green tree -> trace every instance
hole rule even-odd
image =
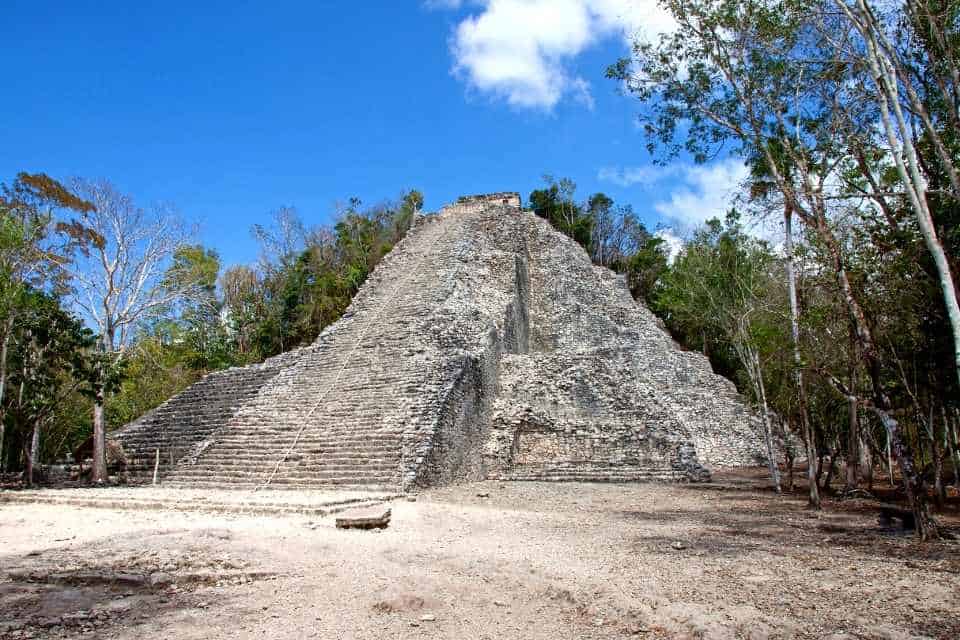
[[[649,235],[646,240],[638,246],[635,252],[625,260],[624,270],[627,276],[629,287],[634,298],[643,301],[648,304],[653,301],[657,285],[662,277],[668,270],[668,260],[663,239]]]
[[[162,285],[171,290],[180,292],[171,310],[175,318],[171,327],[178,333],[174,345],[180,346],[183,352],[181,358],[189,367],[203,372],[227,367],[235,362],[228,344],[227,328],[221,315],[223,306],[217,295],[217,285],[220,269],[220,260],[216,251],[197,245],[184,245],[174,251],[172,262],[165,274]]]
[[[22,310],[30,306],[31,296],[36,292],[62,293],[66,285],[64,269],[76,249],[86,249],[97,237],[75,219],[63,218],[57,223],[56,214],[85,215],[93,209],[93,205],[69,192],[63,185],[44,174],[20,173],[11,185],[0,185],[0,471],[5,467],[3,454],[6,424],[4,412],[8,381],[8,359]]]
[[[757,404],[764,429],[771,478],[777,491],[781,490],[777,459],[765,380],[765,364],[768,354],[777,352],[782,344],[782,337],[776,313],[768,307],[772,298],[775,259],[765,244],[751,238],[742,231],[737,213],[731,212],[723,226],[717,219],[709,221],[684,248],[669,271],[663,274],[661,288],[657,292],[656,305],[678,331],[710,332],[735,355]]]
[[[775,4],[724,0],[668,0],[665,5],[678,23],[677,30],[652,43],[637,42],[633,59],[621,61],[609,69],[609,76],[625,82],[643,104],[641,117],[652,150],[660,152],[663,162],[684,152],[703,162],[725,148],[735,150],[770,179],[790,215],[798,219],[824,253],[823,266],[829,268],[856,342],[856,352],[870,384],[854,389],[837,372],[808,364],[835,392],[871,410],[886,428],[922,538],[937,536],[937,527],[928,510],[923,474],[919,472],[911,443],[918,444],[894,417],[898,411],[890,387],[905,387],[875,330],[882,318],[871,314],[869,281],[859,282],[849,266],[839,223],[847,216],[868,217],[870,209],[880,209],[891,227],[909,232],[909,244],[930,236],[915,224],[906,225],[898,210],[913,207],[918,181],[893,183],[886,174],[892,164],[902,176],[900,153],[912,154],[906,139],[928,129],[915,102],[911,102],[914,121],[895,135],[878,136],[876,127],[891,96],[863,88],[888,81],[869,71],[873,63],[860,54],[877,34],[850,39],[858,29],[852,16],[835,3],[801,0]],[[907,78],[898,81],[908,93]],[[944,274],[939,264],[933,272]]]
[[[72,188],[74,193],[93,204],[94,208],[84,217],[84,223],[96,239],[89,250],[69,265],[72,303],[98,333],[99,379],[93,404],[93,482],[107,482],[105,403],[119,372],[118,368],[140,326],[162,315],[195,287],[193,282],[181,282],[175,287],[163,283],[165,270],[177,249],[185,244],[189,236],[178,216],[166,206],[160,206],[148,211],[136,205],[131,197],[120,192],[106,180],[93,182],[77,180]]]
[[[42,436],[55,419],[62,402],[73,393],[89,388],[92,377],[92,351],[94,336],[81,322],[63,309],[57,297],[35,290],[29,290],[21,301],[15,333],[10,375],[8,382],[14,392],[5,397],[5,413],[13,427],[12,436],[23,443],[27,482],[32,485],[34,468],[39,458]]]

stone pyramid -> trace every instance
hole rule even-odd
[[[518,193],[464,197],[435,214],[419,217],[410,233],[376,268],[342,319],[324,330],[315,343],[255,365],[213,373],[113,435],[125,449],[129,474],[134,480],[150,478],[158,450],[162,482],[181,487],[292,488],[371,488],[402,491],[464,479],[626,481],[655,480],[708,481],[711,467],[754,465],[763,462],[762,432],[758,421],[728,380],[714,374],[702,354],[681,350],[647,309],[632,300],[622,276],[592,264],[583,249],[521,206]]]

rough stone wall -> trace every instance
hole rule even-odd
[[[706,466],[753,464],[762,448],[756,421],[727,381],[714,375],[703,356],[681,352],[648,311],[633,302],[621,277],[592,265],[583,249],[522,209],[517,193],[464,197],[434,215],[419,217],[409,235],[377,266],[341,320],[327,328],[314,344],[253,367],[213,374],[119,433],[129,456],[150,461],[157,445],[175,461],[164,481],[181,486],[294,487],[334,486],[404,489],[472,478],[619,480],[702,480],[709,476]]]
[[[522,230],[523,218],[518,194],[494,194],[490,196],[464,198],[442,210],[439,215],[454,222],[460,239],[448,274],[454,284],[436,318],[445,330],[442,345],[451,355],[435,420],[414,439],[417,449],[405,471],[405,485],[424,486],[460,479],[479,479],[486,476],[485,462],[481,453],[487,438],[491,404],[496,393],[499,362],[503,353],[526,349],[528,332],[524,235]]]
[[[710,467],[752,465],[762,461],[761,426],[729,381],[712,373],[708,360],[699,353],[683,352],[649,311],[633,300],[623,278],[605,268],[594,266],[583,249],[534,216],[524,217],[529,266],[530,308],[530,353],[504,359],[486,454],[491,477],[522,479],[708,479]]]

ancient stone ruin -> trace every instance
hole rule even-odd
[[[707,481],[712,467],[751,465],[763,461],[760,424],[728,380],[713,374],[704,355],[680,350],[650,311],[632,300],[623,277],[593,264],[581,247],[523,208],[516,192],[464,197],[433,215],[419,216],[409,234],[378,266],[341,320],[324,330],[315,343],[255,365],[213,373],[115,434],[124,447],[132,480],[151,479],[159,450],[159,474],[163,484],[186,487],[411,489],[465,479],[628,481],[650,480]]]

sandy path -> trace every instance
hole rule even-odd
[[[918,546],[912,538],[879,533],[872,514],[857,512],[806,513],[799,499],[776,499],[749,486],[713,487],[696,486],[482,483],[429,492],[415,502],[395,501],[391,526],[382,532],[335,530],[332,518],[224,516],[174,512],[109,510],[46,505],[0,506],[0,572],[20,577],[0,584],[0,637],[201,638],[661,638],[809,637],[856,638],[960,637],[960,549],[955,542]],[[154,583],[103,584],[83,578],[110,570],[154,577]],[[80,584],[51,584],[51,577]]]

